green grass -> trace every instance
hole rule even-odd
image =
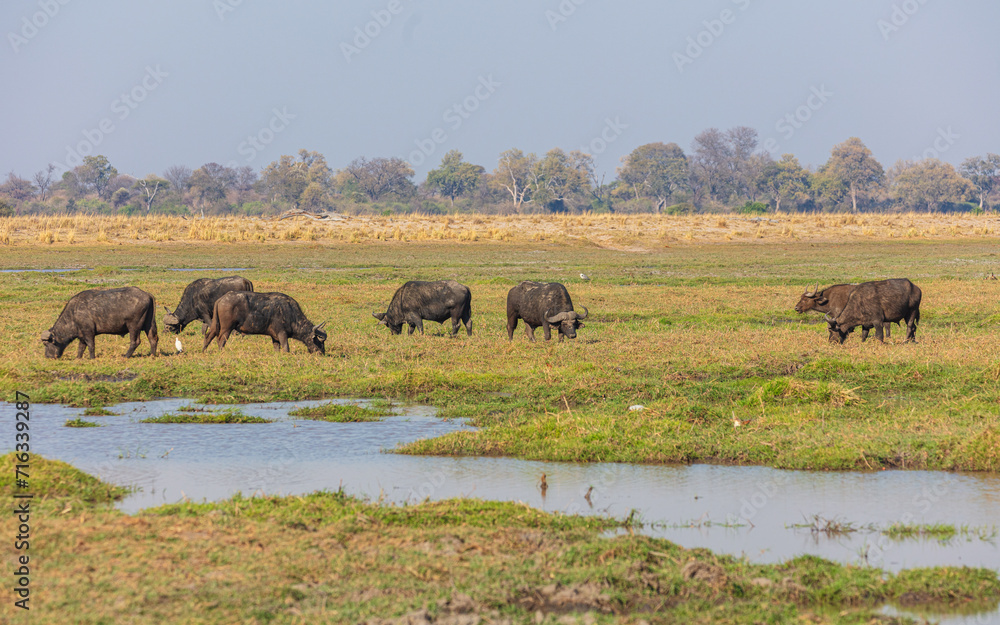
[[[183,413],[179,414],[169,413],[156,417],[151,417],[140,421],[141,423],[174,424],[227,424],[272,423],[273,421],[265,418],[247,415],[237,409],[229,409],[217,412],[193,413],[195,414]]]
[[[61,461],[47,459],[36,454],[28,454],[27,462],[28,488],[17,488],[15,484],[15,469],[17,464],[25,464],[20,454],[10,452],[0,457],[0,495],[10,500],[15,493],[29,493],[40,499],[64,499],[92,504],[104,504],[113,502],[125,496],[130,489],[108,484]]]
[[[369,422],[380,421],[385,417],[393,414],[389,402],[372,402],[369,406],[362,406],[351,404],[325,404],[309,407],[304,407],[289,411],[289,415],[310,420],[319,420],[333,422]]]
[[[546,513],[521,504],[458,499],[399,506],[362,501],[338,491],[295,496],[234,497],[220,502],[168,504],[131,516],[90,503],[71,505],[56,498],[54,511],[45,518],[45,538],[32,544],[32,557],[46,564],[46,592],[32,612],[44,623],[72,613],[77,622],[112,623],[129,613],[135,623],[182,622],[197,608],[199,623],[263,622],[274,623],[356,623],[375,618],[397,618],[427,610],[430,617],[444,619],[458,615],[531,624],[540,611],[550,623],[564,616],[614,624],[687,622],[700,623],[888,623],[877,614],[886,602],[944,612],[996,609],[1000,584],[995,570],[940,566],[892,573],[872,568],[841,565],[808,555],[769,566],[632,533],[628,520]],[[10,619],[14,608],[7,602],[0,604],[0,618]],[[0,520],[0,532],[14,529],[8,514]],[[78,471],[67,482],[75,492],[82,482]],[[193,569],[203,582],[193,590],[188,583]],[[63,467],[34,458],[35,466]],[[61,491],[47,488],[50,497]]]
[[[885,528],[882,533],[891,539],[899,541],[910,539],[931,539],[943,542],[949,542],[957,537],[988,542],[994,542],[998,535],[998,529],[994,527],[980,527],[958,526],[947,524],[911,524],[895,523]]]
[[[68,420],[64,423],[65,428],[66,427],[84,428],[89,427],[100,427],[103,425],[101,424],[90,421],[88,421],[78,418],[74,419]]]
[[[102,407],[88,407],[83,411],[83,416],[112,416],[116,414]]]
[[[259,401],[377,397],[434,404],[446,418],[465,418],[479,428],[409,445],[404,453],[503,456],[545,460],[663,463],[709,462],[823,470],[879,470],[885,468],[979,471],[1000,471],[1000,319],[992,314],[995,297],[980,275],[997,260],[994,240],[888,240],[819,244],[786,239],[744,243],[675,245],[638,253],[585,245],[479,242],[266,243],[263,255],[238,245],[217,246],[207,243],[45,246],[15,260],[38,267],[60,266],[67,251],[87,266],[126,267],[135,271],[0,275],[0,304],[18,307],[22,314],[0,318],[0,389],[8,395],[21,388],[35,401],[91,406],[162,397],[190,397],[202,403],[225,404]],[[83,288],[137,284],[172,308],[192,276],[168,267],[243,266],[260,291],[283,291],[296,298],[311,321],[328,321],[327,356],[310,355],[293,340],[291,354],[275,353],[266,337],[234,336],[222,353],[214,346],[173,356],[169,338],[161,335],[161,358],[148,358],[145,342],[134,359],[122,360],[126,338],[99,336],[96,361],[73,359],[73,345],[61,361],[44,360],[37,334],[51,325],[68,298]],[[918,345],[902,344],[899,330],[884,346],[853,334],[844,345],[829,344],[820,314],[797,315],[792,308],[807,284],[854,281],[887,276],[908,276],[924,290]],[[474,336],[449,337],[447,328],[428,322],[425,336],[392,336],[371,317],[405,280],[455,277],[472,288]],[[576,304],[589,307],[591,315],[576,341],[527,343],[520,325],[511,343],[504,332],[507,289],[525,279],[565,282]],[[198,345],[201,328],[190,327],[181,340]],[[628,412],[633,403],[647,406],[643,412]],[[593,276],[591,282],[578,281],[580,271]]]

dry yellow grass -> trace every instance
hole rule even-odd
[[[0,219],[0,245],[13,246],[59,243],[69,244],[142,242],[203,241],[226,243],[275,240],[364,243],[374,241],[492,241],[577,243],[630,251],[654,250],[670,244],[719,243],[745,237],[760,243],[794,239],[801,242],[837,242],[904,238],[935,240],[994,237],[1000,228],[1000,216],[992,215],[906,213],[885,215],[815,214],[779,214],[757,217],[730,215],[574,215],[556,216],[520,215],[446,215],[346,216],[322,223],[303,217],[281,220],[239,217],[214,217],[193,220],[174,216],[25,216]]]

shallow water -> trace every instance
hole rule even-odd
[[[109,481],[142,488],[119,504],[127,512],[179,500],[225,499],[240,490],[243,494],[298,494],[342,487],[350,494],[397,503],[465,496],[496,500],[521,501],[544,510],[586,514],[601,513],[623,518],[634,509],[647,526],[643,531],[689,547],[706,547],[716,552],[743,555],[756,562],[777,562],[804,554],[891,570],[934,565],[984,566],[1000,571],[1000,538],[957,537],[945,544],[935,540],[890,541],[871,529],[835,537],[792,526],[810,522],[814,515],[862,526],[900,522],[993,528],[1000,520],[1000,475],[888,470],[879,473],[782,471],[768,468],[705,465],[673,466],[536,462],[504,458],[418,457],[383,453],[399,444],[469,428],[461,423],[436,419],[432,407],[404,407],[405,415],[370,423],[333,423],[297,420],[287,414],[291,408],[325,402],[310,401],[239,405],[244,413],[277,420],[270,424],[143,424],[138,421],[193,403],[181,398],[111,406],[117,416],[83,418],[107,425],[99,428],[65,428],[64,420],[81,416],[84,410],[57,405],[34,405],[32,423],[33,452],[65,461]],[[548,487],[543,497],[538,483],[544,472]],[[590,504],[583,496],[592,485]]]
[[[85,268],[68,268],[64,269],[0,269],[0,273],[26,273],[30,272],[47,273],[58,273],[73,272],[85,270]]]

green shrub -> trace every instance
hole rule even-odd
[[[749,201],[741,207],[735,209],[735,213],[747,215],[760,215],[769,212],[769,207],[767,204],[760,202],[749,202]]]

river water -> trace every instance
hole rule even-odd
[[[643,531],[687,547],[702,547],[770,564],[808,553],[844,563],[865,564],[889,570],[936,565],[981,566],[1000,570],[1000,539],[993,530],[1000,521],[1000,475],[916,471],[850,472],[811,472],[709,465],[663,466],[598,463],[582,464],[526,461],[506,458],[426,457],[384,453],[403,443],[465,429],[464,423],[437,419],[431,407],[409,406],[381,422],[341,423],[299,420],[287,415],[290,409],[324,402],[310,401],[239,405],[241,412],[276,420],[268,424],[143,424],[139,420],[172,412],[193,402],[181,398],[110,406],[115,416],[84,418],[105,425],[97,428],[63,428],[64,421],[81,416],[83,409],[56,405],[33,405],[32,424],[33,452],[69,463],[106,481],[138,488],[118,505],[125,512],[182,500],[218,500],[237,493],[296,494],[343,488],[348,494],[399,503],[462,497],[523,502],[546,511],[626,517],[633,511],[645,525]],[[876,530],[894,522],[953,525],[975,529],[945,542],[929,539],[890,541]],[[815,519],[851,524],[859,530],[837,535],[813,529]],[[947,622],[1000,622],[1000,612]],[[539,487],[544,472],[547,489]],[[338,399],[337,403],[366,403]],[[205,406],[216,411],[226,406]]]

